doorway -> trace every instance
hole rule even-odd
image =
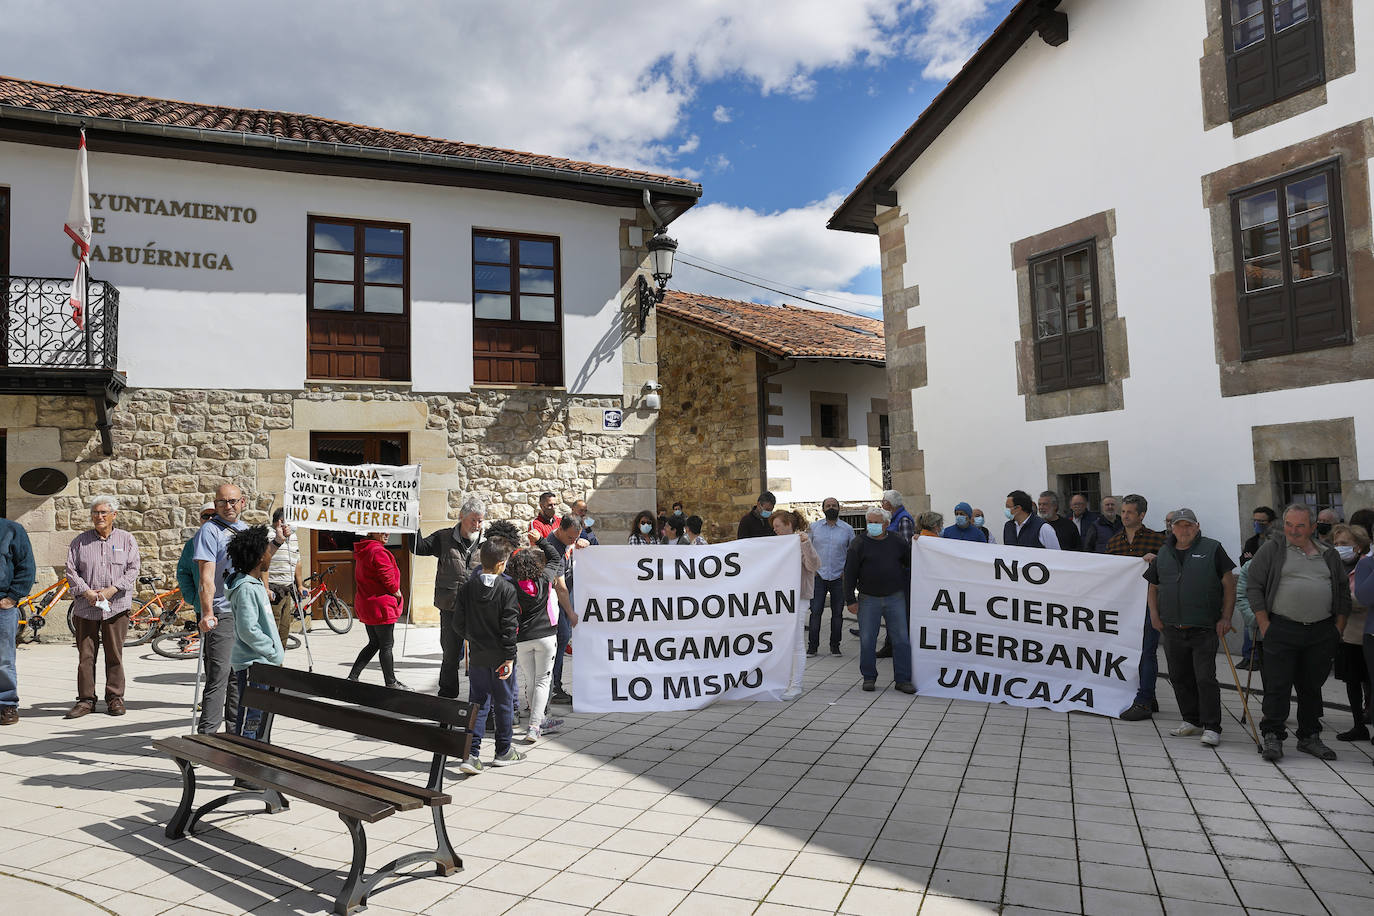
[[[408,436],[404,433],[312,432],[310,442],[311,460],[328,464],[345,466],[365,464],[402,465],[408,463]],[[311,574],[317,573],[332,565],[337,566],[329,582],[342,599],[352,605],[354,601],[354,585],[352,547],[355,537],[350,533],[315,530],[311,532]],[[406,609],[410,608],[410,563],[409,536],[392,533],[386,545],[399,566],[402,593],[406,596]],[[322,609],[317,604],[311,611],[315,619],[322,618]]]

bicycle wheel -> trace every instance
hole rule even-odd
[[[134,610],[131,614],[128,628],[124,642],[124,647],[140,646],[152,640],[161,631],[161,618],[156,605],[146,604]]]
[[[199,633],[178,632],[162,633],[152,640],[152,648],[155,653],[161,656],[176,660],[194,659],[199,651]]]
[[[336,595],[331,593],[325,596],[324,617],[326,623],[333,632],[341,634],[348,632],[353,624],[353,613],[351,607]]]
[[[66,617],[69,630],[74,637],[76,635],[74,611],[74,601],[73,603],[69,603]],[[55,596],[54,601],[49,603],[55,603]]]
[[[288,650],[299,648],[302,644],[301,638],[294,634],[288,634],[284,648]]]

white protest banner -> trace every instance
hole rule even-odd
[[[964,541],[919,537],[912,547],[911,638],[915,679],[920,694],[1115,716],[1132,704],[1138,685],[1147,584],[1142,577],[1145,567],[1141,559],[1075,552],[968,543]]]
[[[574,705],[576,712],[642,712],[698,709],[718,700],[778,700],[788,686],[797,640],[801,638],[799,586],[802,568],[798,537],[757,538],[707,546],[597,546],[577,551],[573,592],[581,622],[574,628]]]
[[[413,533],[418,527],[420,519],[419,505],[420,465],[395,466],[370,464],[347,466],[331,465],[287,456],[286,463],[285,521],[296,527],[360,533],[381,532]]]

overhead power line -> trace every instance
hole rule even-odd
[[[750,280],[738,275],[714,269],[695,263],[689,258],[684,258],[680,250],[677,255],[677,259],[689,267],[741,283],[821,307],[821,308],[871,320],[875,320],[872,315],[845,309],[830,303],[821,302],[795,293],[759,282]]]
[[[836,293],[821,293],[807,288],[766,277],[716,262],[711,259],[692,253],[688,253],[688,257],[693,261],[698,261],[722,271],[738,275],[743,278],[749,278],[780,286],[788,290],[794,290],[797,294],[810,296],[840,302],[846,302],[861,306],[868,305],[864,301],[855,297]]]

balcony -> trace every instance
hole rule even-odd
[[[79,327],[70,305],[71,279],[0,276],[0,329],[6,335],[0,349],[0,394],[32,394],[90,396],[96,401],[98,427],[105,455],[113,454],[110,414],[126,384],[125,375],[117,370],[119,289],[104,281],[88,280],[84,320]]]

